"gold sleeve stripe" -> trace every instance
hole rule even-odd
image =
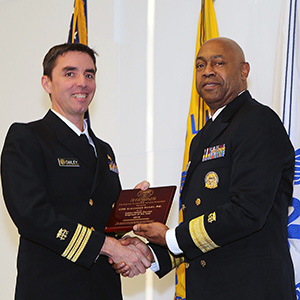
[[[73,262],[76,262],[79,257],[84,249],[89,240],[90,236],[91,236],[92,230],[80,224],[78,224],[75,232],[70,242],[61,256],[65,257]]]
[[[71,260],[71,259],[74,255],[78,249],[86,233],[87,229],[87,227],[83,226],[79,236],[76,242],[67,256],[67,259]]]
[[[201,216],[190,221],[189,226],[189,228],[190,234],[196,246],[204,253],[205,253],[219,247],[219,246],[212,241],[207,232],[204,225],[204,215]]]
[[[71,261],[76,262],[79,257],[84,249],[91,235],[92,231],[91,229],[87,228],[87,231],[82,243],[81,244],[78,250],[74,256]]]
[[[170,259],[172,264],[172,269],[173,269],[178,266],[182,263],[184,262],[184,257],[182,256],[177,256],[177,257],[172,254],[173,253],[169,252]]]
[[[63,257],[66,257],[75,243],[81,230],[83,226],[82,225],[78,223],[76,230],[69,244],[66,248],[64,252],[62,254]]]

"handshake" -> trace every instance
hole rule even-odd
[[[108,256],[109,260],[116,272],[125,277],[133,277],[141,273],[145,273],[146,269],[150,267],[151,263],[155,262],[152,250],[142,240],[137,237],[132,237],[126,236],[119,240],[109,237],[107,237],[103,246],[100,252],[100,254]],[[155,222],[148,224],[138,224],[133,227],[134,233],[145,238],[149,241],[162,246],[166,246],[165,235],[168,227],[161,223]]]

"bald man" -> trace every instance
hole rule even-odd
[[[250,69],[249,63],[245,62],[243,51],[234,41],[226,38],[216,38],[208,41],[202,45],[196,59],[196,81],[197,91],[211,109],[211,121],[196,135],[191,144],[187,175],[181,194],[183,206],[183,222],[174,229],[170,229],[162,223],[154,223],[146,225],[139,224],[134,227],[135,233],[148,239],[158,259],[159,267],[157,273],[160,278],[184,260],[186,271],[186,300],[287,300],[296,299],[293,267],[289,251],[287,227],[288,206],[292,198],[294,167],[294,151],[288,136],[279,118],[272,110],[253,99],[247,89],[247,79]]]

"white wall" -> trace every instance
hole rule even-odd
[[[130,188],[143,179],[151,179],[153,185],[162,185],[175,184],[179,187],[185,137],[185,130],[191,90],[193,65],[198,20],[201,0],[140,0],[89,0],[88,5],[89,46],[93,47],[100,55],[98,59],[97,92],[90,110],[92,126],[97,135],[111,144],[115,151],[120,171],[123,188]],[[2,147],[8,127],[12,122],[19,121],[25,122],[40,118],[44,115],[50,104],[47,96],[40,85],[40,79],[42,72],[41,63],[44,55],[51,46],[67,41],[68,29],[74,0],[0,0],[0,34],[1,38],[0,73],[0,147]],[[232,37],[244,48],[247,59],[251,65],[249,88],[254,98],[271,106],[272,87],[277,35],[281,5],[281,0],[215,0],[215,7],[220,36]],[[0,299],[13,299],[16,270],[15,265],[18,241],[18,234],[6,211],[3,201],[0,201],[0,234],[1,238],[0,257]],[[145,275],[123,281],[124,300],[148,299],[172,299],[174,292],[174,271],[159,281],[150,271]],[[177,224],[178,192],[168,222],[169,227]],[[154,43],[150,46],[149,25],[154,19]],[[155,4],[155,14],[153,20],[148,18],[151,3]],[[153,123],[153,128],[146,127],[149,113]],[[153,139],[147,140],[153,131]],[[147,165],[147,160],[154,163]]]

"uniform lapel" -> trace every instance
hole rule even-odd
[[[63,147],[67,148],[73,154],[75,158],[79,159],[80,162],[85,164],[89,168],[93,170],[95,167],[92,160],[90,159],[89,154],[84,148],[79,146],[81,142],[77,134],[70,128],[57,116],[53,112],[49,110],[44,119],[48,124],[52,130],[55,134],[57,139]]]
[[[190,153],[190,164],[185,181],[185,183],[188,181],[198,164],[202,162],[203,155],[206,148],[213,146],[213,141],[227,128],[229,124],[231,119],[234,115],[243,105],[245,101],[251,97],[248,91],[247,90],[227,105],[226,107],[215,120],[211,124],[205,131],[204,134],[202,130],[196,135],[191,144]]]
[[[228,124],[228,122],[222,122],[221,115],[207,128],[207,129],[203,135],[202,129],[199,133],[198,133],[193,142],[190,154],[190,159],[191,163],[189,168],[185,182],[187,182],[190,177],[195,169],[202,160],[204,149],[208,148],[213,142],[216,138],[218,136],[227,128]]]

